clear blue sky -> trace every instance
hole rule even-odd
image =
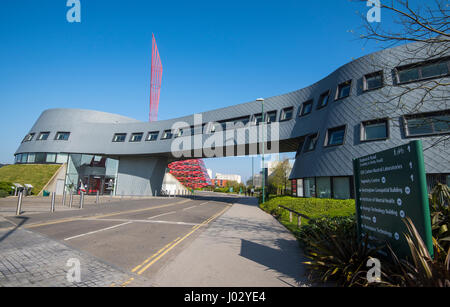
[[[219,1],[81,0],[81,24],[68,23],[66,19],[66,0],[0,0],[0,128],[1,134],[0,163],[12,163],[14,153],[23,138],[43,110],[60,107],[93,109],[121,114],[144,121],[148,121],[151,45],[151,33],[155,33],[164,69],[158,119],[167,119],[250,101],[260,97],[270,97],[305,87],[319,80],[347,62],[376,50],[376,46],[367,46],[351,32],[363,24],[357,11],[365,13],[368,9],[364,3],[341,0],[301,1],[297,0]],[[247,179],[251,174],[251,157],[206,160],[206,165],[215,172],[242,174]]]

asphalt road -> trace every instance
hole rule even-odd
[[[116,266],[145,278],[149,278],[173,259],[188,245],[214,220],[224,213],[237,200],[235,196],[218,195],[214,193],[203,193],[194,199],[186,198],[167,198],[136,200],[128,200],[121,202],[88,207],[82,210],[63,211],[54,213],[45,213],[19,217],[6,217],[10,222],[60,241],[69,246],[88,253]],[[132,285],[133,277],[121,285]]]

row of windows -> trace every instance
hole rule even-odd
[[[52,153],[25,153],[23,154],[17,154],[15,157],[15,163],[18,164],[24,164],[28,163],[31,164],[46,164],[44,163],[53,164],[62,164],[67,162],[68,158],[68,154],[64,154],[58,153],[60,154]]]
[[[71,132],[57,132],[55,135],[54,140],[62,141],[66,141],[69,139],[70,133]],[[40,132],[36,139],[36,141],[43,141],[48,140],[49,136],[50,136],[50,132]],[[37,133],[30,133],[26,135],[22,142],[29,142],[33,140],[36,134]]]
[[[450,110],[431,112],[404,116],[403,120],[405,131],[407,137],[413,137],[437,135],[450,133]],[[363,142],[389,139],[389,122],[388,118],[379,119],[361,122],[360,129],[360,141]],[[346,125],[341,126],[328,129],[325,138],[324,147],[343,145],[345,140],[346,129]],[[319,133],[314,133],[307,136],[300,144],[297,153],[297,157],[301,151],[306,152],[315,150],[319,137]]]

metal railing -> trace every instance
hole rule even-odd
[[[311,218],[306,215],[303,214],[289,208],[282,205],[278,205],[278,208],[282,208],[288,211],[289,211],[289,221],[292,222],[293,218],[293,214],[296,214],[298,218],[297,226],[301,228],[302,218],[308,219],[306,220],[311,220]]]

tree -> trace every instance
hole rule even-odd
[[[389,53],[390,59],[380,66],[380,61],[373,61],[374,69],[390,72],[393,67],[400,67],[406,64],[427,62],[450,56],[449,6],[448,1],[416,1],[412,5],[410,1],[394,0],[380,2],[381,22],[371,22],[366,14],[362,14],[363,24],[360,36],[366,43],[374,42],[383,49],[407,43],[414,43],[407,46],[401,54]],[[383,97],[373,103],[374,111],[385,113],[394,126],[397,122],[394,118],[399,115],[416,113],[420,112],[425,108],[439,110],[448,109],[450,98],[448,71],[441,76],[417,82],[403,83],[399,84],[391,73],[386,73],[386,86],[382,89]],[[446,143],[449,139],[450,135],[445,135],[433,140],[428,146],[429,148],[440,143]],[[443,127],[450,127],[449,117],[441,117],[433,120],[441,121]],[[367,1],[357,0],[366,3]]]
[[[288,159],[285,159],[277,164],[273,170],[271,175],[269,176],[268,181],[269,189],[270,193],[276,193],[277,195],[284,194],[286,193],[287,185],[291,168],[290,164]]]

